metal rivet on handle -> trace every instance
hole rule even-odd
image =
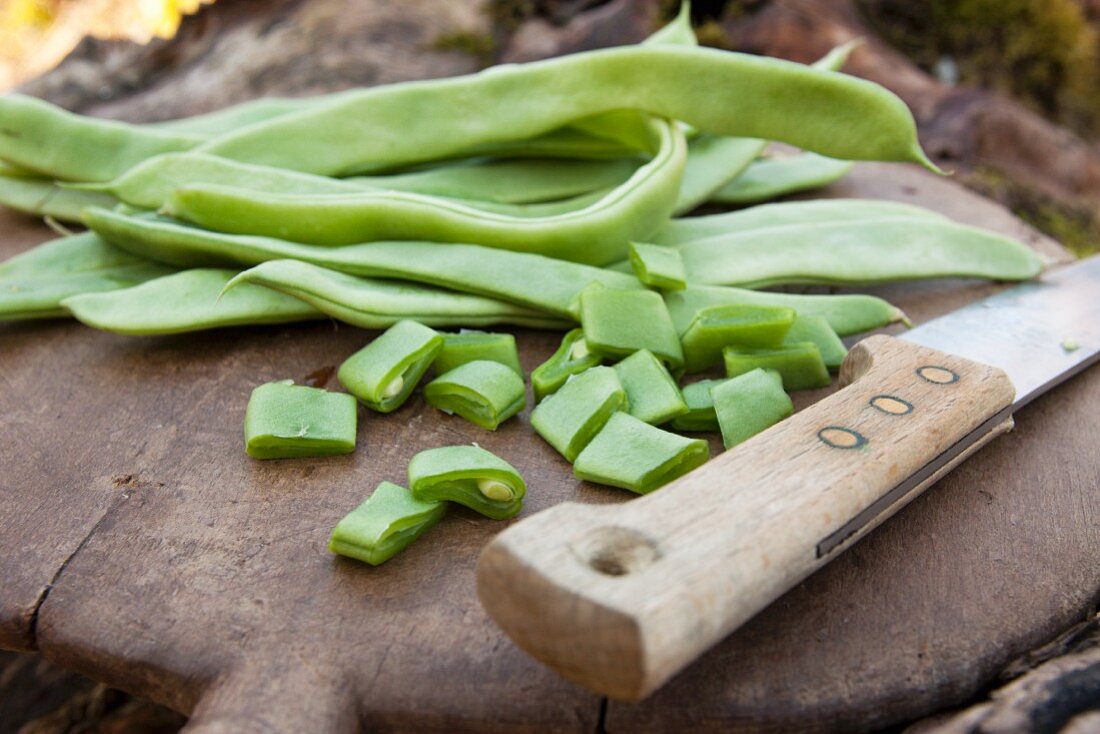
[[[920,367],[916,370],[916,374],[926,381],[935,384],[950,384],[956,382],[960,379],[958,374],[942,366],[929,365]]]
[[[877,395],[869,400],[870,405],[880,411],[887,414],[900,416],[908,414],[913,412],[914,406],[909,402],[897,397],[889,395]]]
[[[828,426],[818,431],[817,436],[824,443],[832,448],[841,449],[854,449],[862,447],[868,443],[867,439],[859,433],[851,429],[837,426]]]

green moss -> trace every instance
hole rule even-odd
[[[476,58],[482,66],[487,66],[493,63],[496,48],[496,44],[492,36],[486,33],[478,33],[463,31],[458,31],[444,34],[436,38],[430,46],[435,50],[457,52],[470,55]]]
[[[960,81],[1010,94],[1034,109],[1085,134],[1100,133],[1100,76],[1095,72],[1100,63],[1100,35],[1075,0],[932,0],[916,3],[906,0],[858,0],[858,5],[877,32],[928,71],[932,71],[940,60],[948,57],[956,63]]]
[[[963,175],[963,182],[970,187],[1004,204],[1019,218],[1056,240],[1080,258],[1100,251],[1100,227],[1089,212],[1051,199],[987,167],[981,167],[970,173]]]

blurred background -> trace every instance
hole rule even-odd
[[[264,95],[303,96],[354,86],[469,73],[498,62],[525,61],[600,47],[638,42],[677,11],[676,0],[0,0],[0,91],[18,89],[83,113],[141,122],[196,114]],[[877,81],[899,94],[914,111],[924,148],[961,182],[1004,203],[1019,216],[1081,254],[1096,251],[1100,231],[1100,0],[695,0],[692,19],[704,44],[807,62],[855,36],[866,40],[844,71]],[[178,730],[183,717],[55,668],[37,657],[0,652],[0,732],[165,732]]]

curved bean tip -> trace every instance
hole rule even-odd
[[[913,327],[913,322],[902,309],[895,307],[895,311],[892,320],[896,322],[899,322],[904,325],[907,329]]]

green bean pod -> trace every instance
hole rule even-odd
[[[307,98],[284,98],[268,97],[251,100],[210,112],[186,117],[143,124],[143,128],[212,138],[256,123],[305,109],[309,107],[332,99],[335,95]]]
[[[143,160],[161,153],[189,150],[205,140],[204,136],[151,129],[113,121],[76,115],[44,101],[20,94],[0,95],[0,160],[51,178],[82,181],[103,181],[112,179]]]
[[[250,285],[221,297],[222,290],[237,272],[232,270],[210,269],[192,269],[155,279],[130,288],[101,293],[90,293],[72,296],[61,302],[83,324],[102,330],[131,335],[152,335],[180,333],[231,326],[283,323],[324,318],[322,313],[303,301],[263,287]]]
[[[700,311],[708,307],[728,305],[770,306],[792,308],[800,315],[821,316],[841,336],[857,334],[898,322],[909,323],[903,311],[884,300],[873,296],[858,294],[827,295],[782,293],[715,286],[689,286],[685,289],[664,293],[665,301],[675,328],[681,336],[686,332]]]
[[[428,326],[484,326],[504,324],[551,329],[564,329],[568,322],[527,308],[481,296],[459,293],[431,286],[398,281],[360,278],[295,260],[275,260],[261,264],[236,276],[224,286],[227,294],[244,284],[267,287],[301,300],[333,318],[364,328],[386,328],[403,319],[412,319]]]
[[[80,223],[82,209],[89,206],[112,207],[118,202],[110,194],[87,191],[73,191],[58,185],[54,180],[24,171],[4,166],[0,168],[0,205],[31,215],[52,218],[58,221]]]
[[[1022,243],[990,232],[946,221],[934,221],[923,218],[900,217],[824,224],[791,225],[720,236],[688,243],[679,247],[689,283],[751,287],[797,283],[861,284],[948,277],[970,277],[997,280],[1023,280],[1037,276],[1043,267],[1039,255]]]
[[[70,311],[61,304],[66,299],[74,295],[123,289],[172,273],[173,269],[141,258],[109,245],[93,233],[83,233],[49,241],[0,264],[0,321],[8,321],[68,316]]]
[[[655,120],[649,124],[655,156],[620,186],[588,207],[564,214],[541,217],[518,217],[484,211],[458,202],[404,192],[309,195],[272,194],[215,185],[193,185],[177,189],[165,205],[164,212],[212,230],[274,237],[309,244],[338,245],[384,240],[424,240],[442,242],[465,242],[599,265],[624,257],[629,240],[642,239],[656,231],[669,216],[679,187],[687,148],[682,133],[671,122]]]
[[[876,218],[897,217],[921,217],[932,220],[946,221],[945,217],[922,207],[882,200],[858,199],[826,199],[822,200],[787,202],[761,205],[741,210],[712,215],[674,219],[664,225],[650,240],[656,244],[676,245],[717,236],[787,225],[841,222],[858,222]]]
[[[631,275],[539,256],[471,245],[417,242],[377,243],[332,248],[307,246],[274,239],[210,232],[160,218],[128,215],[99,208],[85,211],[86,224],[116,246],[151,259],[183,267],[223,266],[228,264],[253,265],[269,260],[290,258],[353,275],[408,280],[515,303],[565,319],[576,319],[576,299],[585,286],[595,281],[617,289],[642,289],[642,284]]]
[[[762,159],[751,164],[742,173],[709,197],[709,201],[729,205],[755,204],[789,194],[823,187],[845,176],[853,165],[851,161],[843,161],[810,153],[798,155]]]
[[[665,45],[643,45],[591,51],[533,63],[494,67],[478,74],[447,79],[403,83],[348,92],[333,102],[257,124],[206,143],[201,151],[240,160],[326,175],[343,175],[366,162],[375,165],[402,165],[447,157],[492,141],[531,138],[586,116],[617,110],[637,110],[665,118],[684,121],[704,131],[728,136],[773,139],[836,158],[919,162],[934,169],[918,145],[914,120],[902,101],[878,85],[842,74],[826,74],[800,64],[719,50]]]

